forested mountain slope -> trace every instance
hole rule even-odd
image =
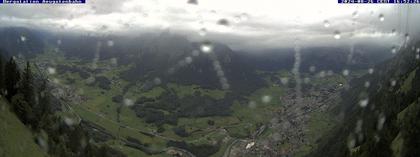
[[[352,81],[348,90],[343,93],[342,97],[344,101],[343,110],[345,114],[345,118],[339,126],[321,142],[322,144],[318,149],[308,156],[324,156],[328,154],[335,157],[350,156],[375,157],[411,157],[420,156],[420,104],[419,100],[420,94],[420,61],[419,59],[420,43],[416,42],[408,46],[402,47],[395,57],[381,64],[377,65],[374,69],[370,70],[371,73]]]

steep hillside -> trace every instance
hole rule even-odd
[[[308,156],[323,156],[327,154],[334,156],[393,157],[412,157],[420,155],[419,146],[420,148],[420,126],[419,122],[420,116],[420,106],[419,102],[420,92],[420,66],[419,53],[420,42],[404,48],[393,58],[375,67],[373,73],[354,80],[351,83],[349,90],[344,92],[342,96],[343,100],[343,113],[345,113],[345,118],[335,131],[326,137],[317,151]]]
[[[0,96],[0,133],[1,131],[0,138],[0,156],[5,157],[20,157],[24,156],[39,157],[43,157],[47,156],[41,149],[34,141],[34,137],[28,128],[20,122],[20,121],[14,114],[9,111],[9,106],[7,102]]]

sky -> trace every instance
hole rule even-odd
[[[241,50],[246,49],[264,49],[293,47],[295,42],[302,46],[337,46],[371,42],[387,45],[396,45],[401,44],[407,33],[413,36],[419,33],[420,21],[417,16],[420,12],[420,5],[358,4],[360,5],[338,4],[336,0],[308,0],[302,1],[290,0],[197,0],[195,4],[187,2],[192,0],[87,0],[86,4],[22,5],[0,5],[0,26],[20,26],[34,28],[42,28],[53,31],[90,32],[104,34],[137,35],[145,32],[168,31],[184,35],[193,41],[213,40],[224,43],[235,49]]]

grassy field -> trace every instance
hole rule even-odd
[[[24,157],[28,156],[35,157],[47,157],[46,153],[42,151],[40,147],[34,142],[34,138],[32,134],[28,128],[22,124],[16,116],[11,112],[9,110],[8,104],[4,101],[2,97],[0,97],[0,133],[1,131],[0,138],[0,156],[5,157]]]
[[[127,107],[122,107],[120,118],[120,124],[127,126],[131,128],[123,128],[118,132],[119,125],[117,122],[117,108],[121,105],[112,101],[112,97],[121,95],[125,98],[132,100],[133,102],[142,97],[155,98],[159,97],[166,89],[173,90],[179,98],[192,95],[196,92],[209,96],[215,99],[223,99],[228,91],[220,90],[213,90],[205,89],[195,85],[181,85],[174,83],[169,83],[165,86],[156,86],[146,92],[143,88],[144,82],[130,83],[119,78],[119,74],[133,65],[127,65],[125,66],[116,66],[95,74],[90,74],[96,76],[103,76],[112,81],[111,89],[104,90],[95,85],[89,85],[88,81],[80,77],[78,73],[73,73],[67,72],[63,74],[58,74],[49,76],[59,80],[60,84],[77,89],[79,95],[82,95],[85,99],[82,103],[73,105],[74,110],[84,119],[92,122],[101,126],[116,137],[133,137],[144,143],[148,144],[150,149],[155,150],[164,150],[166,147],[166,140],[156,137],[150,137],[139,132],[139,130],[150,132],[155,132],[158,127],[153,124],[149,124],[135,115],[134,111]],[[217,116],[193,118],[179,118],[178,123],[176,126],[166,124],[162,125],[165,130],[161,135],[169,138],[186,141],[188,143],[196,145],[217,143],[221,146],[219,151],[212,156],[221,156],[233,137],[240,138],[249,138],[251,134],[255,132],[260,125],[269,123],[272,118],[274,113],[282,107],[280,97],[285,93],[281,86],[273,85],[268,87],[262,88],[257,90],[247,97],[251,101],[241,104],[237,101],[232,104],[231,108],[233,112],[232,115],[223,117]],[[87,69],[91,68],[91,63],[83,63],[78,60],[68,59],[64,61],[60,55],[56,56],[47,54],[39,56],[40,60],[49,61],[60,60],[55,64],[69,65],[83,69]],[[111,146],[124,152],[129,156],[145,156],[144,152],[121,145],[122,143],[114,140],[106,142]],[[175,134],[173,130],[176,127],[183,127],[189,135],[188,137],[181,137]],[[96,64],[103,68],[109,66],[109,61],[101,61]],[[281,72],[282,77],[284,75],[290,76],[289,72]],[[213,121],[214,125],[207,124],[209,121]],[[267,134],[271,130],[268,129],[263,135]],[[160,154],[157,156],[166,156],[166,154]],[[269,84],[273,83],[267,79]]]

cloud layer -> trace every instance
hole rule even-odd
[[[43,28],[56,31],[76,31],[100,33],[134,34],[151,31],[168,30],[186,35],[192,40],[217,40],[228,44],[235,49],[262,49],[294,46],[293,42],[297,41],[301,46],[338,46],[361,42],[370,42],[400,44],[405,38],[405,34],[413,35],[419,32],[420,21],[415,17],[420,13],[420,6],[398,5],[357,5],[337,4],[336,0],[310,1],[262,0],[243,1],[239,0],[199,0],[197,5],[187,3],[188,0],[88,0],[86,4],[66,5],[0,5],[0,25],[5,26],[18,26]],[[340,39],[335,39],[333,35],[339,35]]]

